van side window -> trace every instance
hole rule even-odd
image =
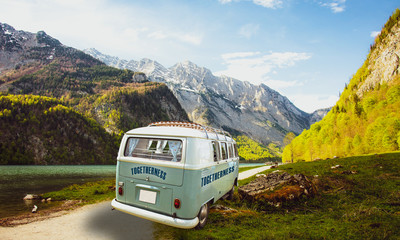
[[[235,157],[239,157],[238,152],[237,146],[238,145],[234,144],[234,149]]]
[[[227,153],[227,148],[226,143],[221,143],[222,156],[222,160],[224,160],[228,158]]]
[[[234,158],[233,150],[232,143],[229,143],[228,146],[229,158]]]
[[[149,159],[166,160],[164,161],[180,162],[182,155],[182,141],[174,139],[162,139],[140,138],[136,138],[132,137],[128,138],[125,149],[124,154],[125,157],[135,157]]]
[[[213,152],[213,157],[215,162],[218,161],[219,157],[217,156],[219,155],[218,152],[219,147],[217,142],[215,141],[212,142]]]

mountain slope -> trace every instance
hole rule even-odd
[[[85,117],[71,108],[66,106],[59,100],[52,98],[30,95],[8,95],[0,97],[0,164],[34,164],[38,165],[59,164],[113,164],[118,146],[118,139],[107,133],[96,121]]]
[[[271,143],[281,145],[283,139],[287,132],[291,131],[298,134],[310,127],[310,121],[317,121],[323,118],[316,114],[308,114],[298,109],[285,97],[263,84],[257,86],[225,76],[219,77],[213,75],[211,71],[188,61],[166,68],[157,62],[149,59],[143,59],[139,61],[128,61],[103,54],[94,49],[88,49],[84,51],[108,65],[120,68],[143,72],[148,76],[149,80],[166,83],[172,91],[188,114],[191,121],[223,128],[232,132],[239,132],[267,145]]]
[[[304,160],[308,161],[321,158],[327,158],[335,156],[347,156],[371,153],[380,153],[390,151],[396,151],[400,149],[400,79],[399,71],[400,57],[400,10],[397,9],[389,19],[376,39],[363,65],[357,72],[346,86],[337,103],[324,119],[311,126],[310,130],[305,131],[284,149],[283,161],[297,161]]]
[[[122,70],[110,67],[83,52],[63,45],[43,32],[35,34],[16,30],[9,25],[0,23],[0,94],[5,98],[12,98],[1,103],[0,108],[4,113],[0,119],[2,130],[0,137],[2,159],[9,159],[0,164],[50,164],[109,163],[114,161],[118,146],[114,144],[114,136],[118,136],[133,127],[144,126],[154,121],[169,120],[188,121],[187,114],[172,93],[164,83],[149,83],[144,74],[127,70]],[[46,109],[40,105],[44,100],[38,100],[39,104],[26,108],[27,102],[14,94],[29,94],[28,98],[37,98],[30,95],[45,96],[58,99],[51,118],[43,112],[50,111],[45,102]],[[80,134],[82,126],[90,132],[97,132],[106,133],[101,140],[95,136],[91,137],[97,143],[101,143],[98,148],[94,147],[84,150],[81,146],[91,146],[86,138],[89,134]],[[55,122],[49,125],[54,128],[48,128],[43,124],[48,121]],[[47,131],[46,135],[34,135],[42,130]],[[68,143],[63,149],[58,141]],[[13,153],[20,153],[20,160],[16,159]],[[39,126],[35,119],[40,119]],[[52,155],[53,149],[57,153]],[[22,118],[23,124],[19,124]],[[11,141],[15,143],[10,146]]]

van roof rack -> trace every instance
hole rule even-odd
[[[176,121],[162,121],[158,122],[154,122],[148,125],[148,127],[160,126],[175,127],[183,127],[204,131],[208,139],[209,137],[209,133],[211,132],[215,133],[217,139],[220,140],[218,136],[218,134],[220,134],[224,136],[226,141],[228,136],[232,139],[233,139],[229,132],[219,129],[214,128],[207,126],[202,125],[202,124],[186,122]]]

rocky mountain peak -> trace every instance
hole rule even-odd
[[[36,36],[38,43],[49,47],[57,47],[61,45],[61,44],[58,40],[53,38],[45,33],[44,31],[39,31],[36,35]]]
[[[4,23],[0,23],[0,50],[7,51],[14,51],[22,48],[21,43],[20,44],[21,39],[20,39],[14,34],[16,31],[13,27],[9,25]]]
[[[301,133],[305,129],[309,128],[311,115],[302,111],[295,106],[285,97],[281,95],[276,91],[263,84],[258,86],[226,76],[217,77],[208,69],[189,61],[180,62],[169,68],[164,67],[155,61],[147,59],[143,59],[138,62],[133,60],[128,61],[101,54],[92,50],[85,53],[91,54],[108,65],[143,72],[147,75],[149,80],[166,83],[187,113],[192,121],[239,132],[259,141],[265,144],[272,143],[280,145],[287,132]]]

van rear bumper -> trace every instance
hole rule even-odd
[[[199,221],[197,217],[193,219],[183,219],[175,218],[143,209],[139,208],[129,205],[118,202],[116,199],[113,199],[111,203],[112,207],[118,210],[132,215],[152,221],[167,225],[174,227],[188,229],[193,228],[198,225]]]

